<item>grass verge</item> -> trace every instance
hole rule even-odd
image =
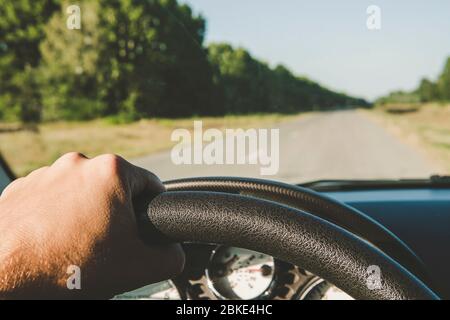
[[[419,149],[430,159],[439,165],[441,169],[440,174],[450,174],[450,105],[435,104],[411,105],[389,105],[377,107],[369,111],[363,111],[389,130],[391,132],[407,143]]]
[[[108,119],[102,119],[84,122],[58,122],[41,124],[35,127],[23,128],[16,124],[0,123],[0,151],[18,176],[22,176],[39,167],[50,164],[63,154],[72,151],[82,152],[89,157],[105,153],[114,153],[130,159],[168,149],[175,143],[170,140],[173,129],[182,128],[193,130],[193,120],[203,120],[203,128],[258,128],[271,126],[279,122],[292,120],[299,117],[299,115],[290,115],[270,114],[260,115],[253,115],[176,119],[159,119],[143,120],[126,124],[114,124]]]

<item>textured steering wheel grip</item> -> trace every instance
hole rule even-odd
[[[214,192],[192,191],[181,191],[177,192],[165,192],[155,197],[148,206],[147,216],[149,220],[147,224],[160,239],[209,243],[216,243],[245,248],[265,253],[299,266],[327,280],[357,299],[440,299],[425,284],[399,264],[374,246],[340,227],[320,218],[294,208],[269,201],[246,196]],[[375,265],[380,268],[381,288],[369,289],[367,283],[369,279],[368,268]]]
[[[168,191],[209,191],[242,194],[273,201],[282,204],[287,205],[312,214],[331,222],[372,243],[405,267],[424,282],[430,283],[430,278],[422,261],[402,240],[378,222],[352,207],[306,188],[279,182],[259,179],[238,177],[199,177],[197,178],[188,178],[168,181],[164,183]]]

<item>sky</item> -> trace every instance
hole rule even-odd
[[[207,20],[207,43],[216,42],[226,42],[246,48],[256,57],[274,66],[281,63],[287,66],[296,74],[308,77],[331,89],[371,100],[395,90],[411,90],[416,88],[423,77],[427,77],[433,80],[437,78],[450,51],[450,0],[370,0],[309,0],[180,0],[191,6],[196,14],[202,14]],[[366,10],[371,5],[377,5],[381,10],[381,30],[369,30],[366,25],[368,17]]]

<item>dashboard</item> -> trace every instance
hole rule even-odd
[[[184,273],[176,279],[156,284],[118,296],[117,299],[224,299],[277,299],[300,300],[343,300],[352,299],[351,297],[327,281],[297,266],[289,264],[267,255],[244,249],[212,244],[183,243],[186,254],[186,267]],[[392,231],[414,250],[423,261],[430,275],[432,288],[443,298],[450,298],[450,251],[447,247],[450,243],[450,189],[440,188],[419,188],[415,189],[388,189],[324,192],[325,195],[354,207],[378,221]]]
[[[389,229],[401,239],[422,259],[431,281],[431,287],[441,298],[450,299],[450,252],[449,248],[450,242],[450,188],[416,188],[414,189],[389,189],[343,192],[328,192],[327,195],[356,208],[379,222]]]

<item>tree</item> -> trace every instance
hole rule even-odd
[[[342,106],[356,105],[361,106],[368,105],[364,100],[352,98],[343,94],[336,93],[321,86],[305,78],[296,77],[285,66],[278,66],[274,69],[255,59],[245,50],[241,48],[236,49],[227,44],[210,44],[209,49],[209,58],[214,70],[214,82],[218,90],[220,99],[223,103],[222,109],[224,113],[274,112],[289,113],[315,109],[321,110]]]
[[[447,101],[450,100],[450,57],[448,57],[444,67],[444,69],[439,78],[437,83],[439,95],[439,99]]]
[[[241,48],[235,49],[227,44],[213,44],[208,47],[209,59],[214,71],[214,81],[218,95],[221,99],[222,103],[221,109],[223,113],[245,113],[270,111],[269,102],[270,81],[271,71],[267,65],[256,60],[245,50]]]
[[[395,91],[384,97],[379,98],[376,102],[381,104],[392,103],[414,103],[421,102],[423,103],[441,100],[442,101],[450,101],[450,56],[446,61],[444,68],[439,77],[437,82],[433,82],[426,78],[422,79],[417,89],[411,92],[399,91]]]
[[[54,15],[45,28],[45,39],[41,46],[43,62],[40,68],[45,80],[43,85],[45,118],[83,119],[106,115],[119,115],[126,118],[135,119],[142,116],[188,116],[196,113],[205,114],[210,110],[212,87],[212,73],[203,44],[205,29],[205,23],[202,17],[194,16],[188,6],[179,4],[174,0],[139,1],[135,0],[103,0],[96,2],[86,0],[80,2],[82,16],[82,30],[70,30],[65,27],[66,14],[62,11]],[[62,7],[66,7],[69,2],[63,2]]]
[[[43,115],[45,120],[64,119],[75,120],[95,118],[103,114],[105,106],[101,99],[102,89],[101,82],[98,78],[98,66],[103,45],[100,41],[101,33],[99,26],[99,15],[100,9],[98,3],[93,1],[83,1],[79,3],[81,10],[81,30],[71,30],[66,27],[67,16],[65,10],[55,13],[44,29],[45,39],[40,46],[42,61],[39,68],[42,78],[41,88],[43,99]],[[71,4],[65,0],[62,4],[62,10]]]
[[[421,103],[422,102],[428,102],[437,100],[439,97],[438,89],[435,83],[434,83],[426,78],[423,78],[420,83],[419,87],[417,91],[419,95]]]
[[[100,73],[107,88],[106,101],[111,113],[122,112],[124,101],[128,101],[130,93],[133,93],[137,112],[144,116],[185,116],[197,113],[205,113],[209,109],[212,77],[203,43],[205,30],[205,23],[202,17],[194,16],[188,6],[179,4],[174,0],[135,1],[129,0],[105,0],[100,21],[101,27],[104,32],[102,40],[105,44],[105,48],[100,59]]]
[[[10,120],[20,119],[24,121],[39,121],[39,109],[40,101],[36,73],[33,69],[40,63],[40,57],[39,44],[43,37],[43,28],[50,17],[57,9],[59,5],[59,0],[16,0],[12,1],[0,0],[0,103],[0,116]],[[29,103],[25,97],[31,98]]]

